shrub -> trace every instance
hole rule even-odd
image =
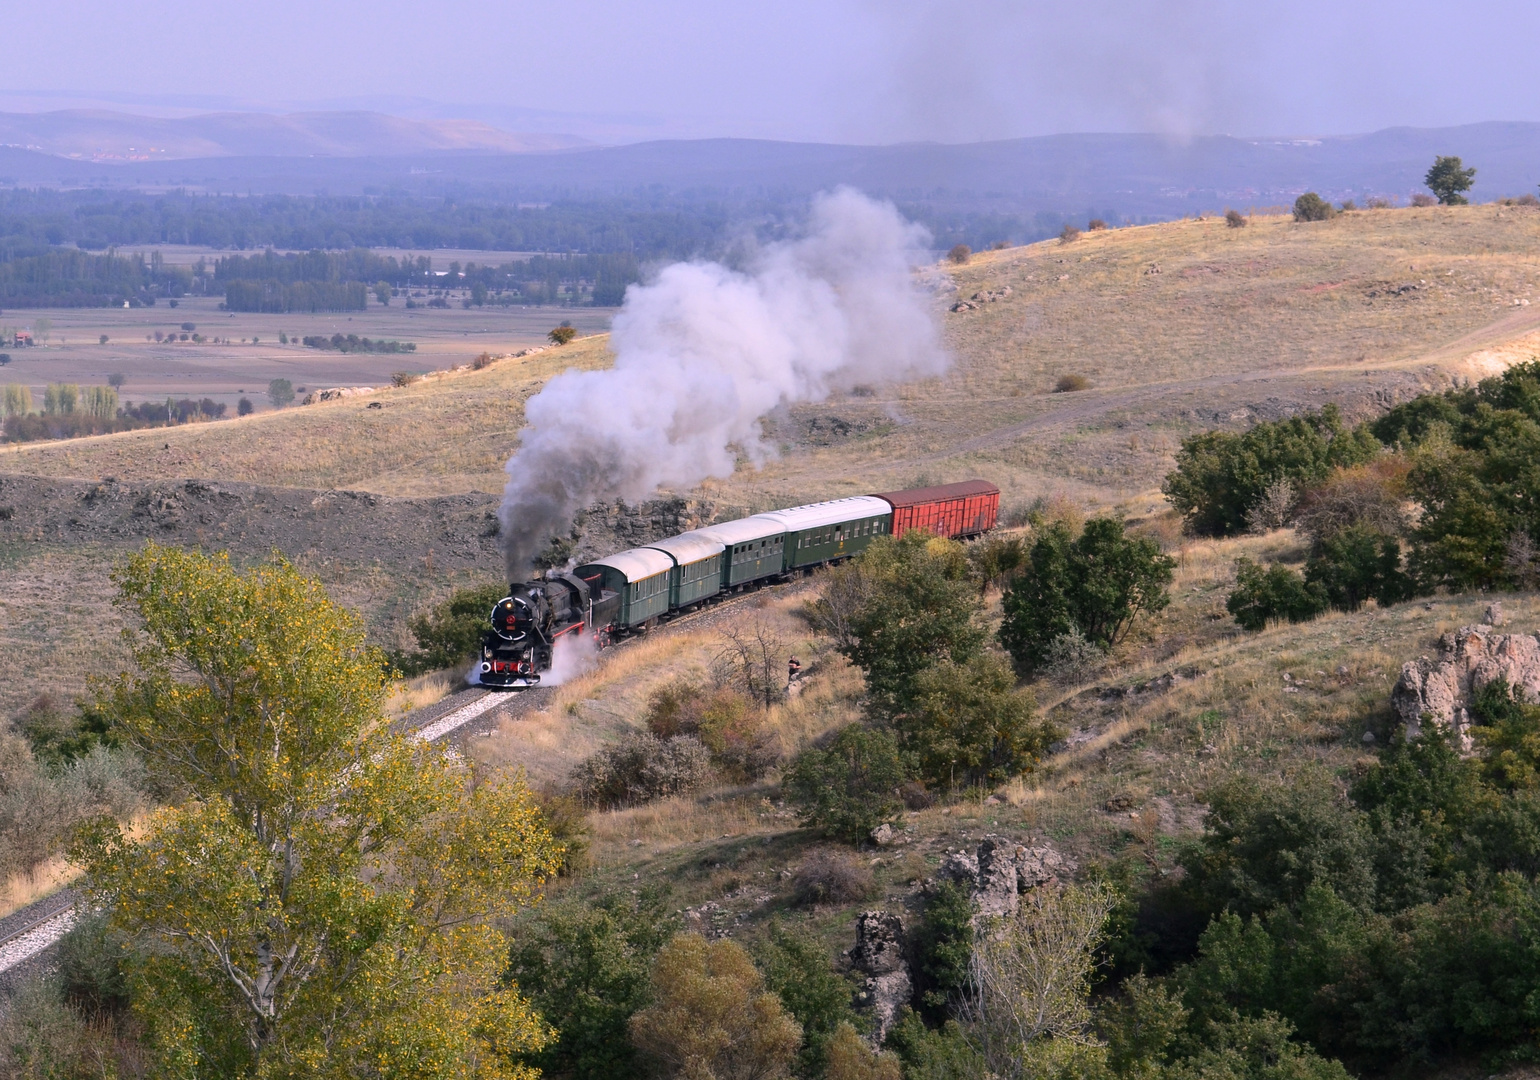
[[[65,999],[89,1018],[125,1013],[130,1002],[123,966],[128,944],[112,931],[104,914],[88,911],[80,916],[58,944],[58,972]]]
[[[1000,587],[1024,565],[1027,550],[1022,537],[993,533],[968,546],[967,557],[971,574],[979,581],[981,592],[991,586]]]
[[[1226,210],[1225,215],[1226,224],[1228,228],[1245,228],[1248,224],[1246,217],[1237,210],[1232,208]]]
[[[1107,649],[1120,643],[1141,613],[1162,611],[1169,601],[1167,590],[1176,565],[1153,540],[1126,536],[1122,522],[1106,517],[1088,520],[1080,536],[1074,538],[1067,527],[1058,523],[1041,531],[1029,554],[1027,566],[1013,580],[1003,600],[1004,618],[998,635],[1022,673],[1030,675],[1045,661],[1050,643],[1074,629],[1099,646]]]
[[[577,330],[570,325],[564,324],[551,330],[547,336],[554,346],[562,346],[574,340],[577,335]]]
[[[403,388],[408,386],[420,380],[422,376],[418,373],[406,371],[398,371],[391,374],[391,382],[394,387]]]
[[[1295,518],[1300,529],[1317,548],[1330,537],[1350,527],[1364,526],[1387,535],[1401,535],[1411,526],[1404,505],[1407,492],[1406,478],[1410,463],[1398,456],[1389,456],[1363,466],[1335,470],[1322,482],[1306,490],[1299,500]]]
[[[1105,650],[1095,643],[1085,639],[1078,627],[1072,627],[1069,631],[1054,638],[1047,647],[1043,665],[1044,674],[1053,681],[1068,685],[1076,685],[1089,681],[1100,670],[1106,659]]]
[[[556,1039],[538,1052],[525,1057],[522,1062],[548,1075],[581,1077],[590,1080],[629,1080],[642,1072],[640,1060],[628,1037],[629,1018],[652,1001],[649,972],[653,957],[675,931],[678,921],[662,894],[649,888],[636,893],[611,894],[594,903],[551,901],[518,920],[505,977],[526,992],[544,1020],[556,1029]]]
[[[894,720],[901,752],[909,773],[933,788],[995,784],[1032,769],[1056,734],[1051,725],[1038,720],[1031,692],[1018,691],[1009,662],[997,656],[986,654],[972,658],[965,664],[946,662],[929,667],[920,678],[915,707]]]
[[[1325,538],[1307,563],[1304,579],[1308,587],[1318,589],[1332,607],[1346,611],[1358,611],[1369,598],[1383,606],[1398,603],[1415,595],[1417,591],[1411,578],[1401,570],[1401,541],[1364,524],[1354,524]]]
[[[647,732],[629,732],[615,745],[601,749],[579,764],[573,774],[574,788],[579,797],[602,808],[613,808],[642,804],[656,799],[688,794],[705,786],[711,775],[710,754],[698,739],[689,735],[661,740]]]
[[[1384,197],[1370,197],[1367,201],[1367,208],[1371,210],[1391,209],[1394,205],[1391,199]]]
[[[841,1066],[838,1061],[849,1054],[845,1033],[857,1035],[854,1025],[861,1022],[851,1007],[853,986],[832,968],[824,943],[807,931],[792,929],[773,921],[766,938],[753,949],[753,956],[769,990],[777,996],[802,1029],[802,1042],[796,1070],[797,1076],[833,1078]]]
[[[471,366],[473,370],[483,370],[492,364],[493,358],[489,352],[484,351],[476,356],[472,361]]]
[[[959,882],[944,880],[927,889],[922,916],[914,935],[915,965],[917,998],[928,1017],[939,1018],[945,1016],[950,1005],[957,1002],[967,985],[975,933],[973,921],[974,912],[969,887]]]
[[[394,662],[409,676],[458,666],[469,661],[479,650],[482,636],[488,628],[491,610],[506,594],[506,588],[498,583],[455,590],[449,599],[438,604],[428,613],[416,616],[409,623],[418,647],[416,653],[393,656]]]
[[[1066,224],[1061,231],[1058,238],[1061,245],[1071,243],[1077,241],[1081,235],[1081,231],[1077,228],[1071,225]]]
[[[845,610],[836,610],[829,599],[814,605],[819,617],[839,630],[844,641],[839,650],[864,672],[871,713],[884,720],[901,712],[914,700],[916,681],[927,666],[947,660],[964,663],[980,651],[987,634],[981,624],[982,606],[975,583],[970,581],[966,547],[915,529],[898,538],[878,537],[853,565],[833,599],[848,603]]]
[[[1292,516],[1295,503],[1295,487],[1287,478],[1280,478],[1267,486],[1245,514],[1247,530],[1253,533],[1262,534],[1287,526]]]
[[[1327,602],[1320,589],[1309,586],[1300,575],[1277,563],[1265,568],[1242,556],[1236,563],[1237,586],[1227,597],[1226,608],[1242,628],[1251,631],[1263,630],[1270,621],[1284,619],[1292,623],[1304,622],[1316,617],[1326,610]]]
[[[1085,376],[1078,374],[1065,374],[1056,381],[1053,393],[1067,393],[1083,391],[1092,388],[1092,383]]]
[[[905,778],[895,740],[889,732],[853,723],[840,730],[825,748],[808,748],[794,758],[782,783],[785,797],[800,810],[802,824],[819,830],[823,835],[857,843],[867,838],[874,828],[897,815],[899,805],[893,793]]]
[[[876,890],[876,882],[868,865],[845,851],[817,850],[808,855],[799,867],[792,880],[795,902],[804,906],[827,904],[843,905],[871,898]]]
[[[842,1022],[828,1041],[827,1068],[823,1075],[825,1080],[902,1080],[902,1067],[897,1056],[887,1051],[874,1052],[850,1022]]]
[[[654,1003],[632,1016],[629,1025],[633,1045],[662,1065],[665,1075],[686,1080],[708,1077],[752,1077],[758,1080],[778,1080],[786,1075],[801,1046],[801,1029],[776,996],[763,988],[765,983],[742,946],[726,938],[709,943],[697,934],[682,934],[669,941],[655,957],[649,977]]]
[[[1315,484],[1326,478],[1334,467],[1364,464],[1380,454],[1380,446],[1368,428],[1345,429],[1337,406],[1329,405],[1320,411],[1279,421],[1258,423],[1242,435],[1214,430],[1184,439],[1177,455],[1177,468],[1167,475],[1161,489],[1184,518],[1189,531],[1198,535],[1223,536],[1237,534],[1246,528],[1246,514],[1279,479],[1288,480],[1298,488]]]
[[[1336,214],[1335,209],[1315,192],[1307,192],[1296,200],[1293,207],[1293,217],[1296,222],[1313,222],[1331,220]]]
[[[243,396],[239,398],[237,405],[237,416],[243,416],[251,415],[254,411],[254,405],[249,399]]]
[[[290,380],[281,378],[272,379],[268,388],[268,397],[275,408],[282,408],[294,400],[295,394]]]
[[[948,259],[955,265],[963,265],[969,262],[971,258],[972,252],[971,248],[965,244],[959,243],[952,247],[948,253]]]
[[[1108,224],[1105,220],[1098,218],[1093,218],[1088,222],[1087,231],[1103,231],[1109,228]]]
[[[1423,193],[1416,193],[1411,196],[1410,203],[1413,207],[1425,208],[1437,205],[1438,201],[1434,196]]]
[[[686,681],[677,681],[660,687],[651,695],[645,717],[649,729],[660,738],[688,735],[698,737],[711,753],[714,763],[726,778],[739,782],[759,778],[779,757],[778,739],[766,722],[765,712],[731,686],[708,690],[698,684]]]

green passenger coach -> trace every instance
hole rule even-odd
[[[601,577],[602,588],[617,593],[621,602],[616,624],[623,627],[633,627],[667,612],[670,607],[671,579],[675,564],[671,556],[662,551],[649,548],[638,548],[625,551],[579,566],[574,572],[578,578],[590,579],[597,575]]]
[[[672,537],[647,545],[647,549],[661,551],[668,555],[674,563],[670,576],[670,609],[680,609],[688,607],[720,592],[723,586],[724,544],[692,532]]]
[[[721,587],[726,590],[780,574],[784,571],[784,526],[776,522],[764,520],[762,516],[734,520],[706,527],[684,535],[697,536],[724,546]]]
[[[761,514],[745,520],[779,524],[785,533],[785,569],[790,570],[846,558],[866,549],[875,537],[889,534],[893,509],[885,500],[869,496],[856,496]]]

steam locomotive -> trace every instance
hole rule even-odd
[[[949,538],[977,536],[996,525],[1000,495],[998,487],[978,479],[954,484],[846,498],[760,514],[699,529],[593,561],[567,573],[550,572],[542,579],[510,585],[509,595],[496,604],[482,642],[479,682],[496,690],[534,686],[551,667],[557,642],[575,635],[590,635],[600,649],[622,634],[652,626],[663,616],[691,608],[719,594],[751,588],[849,558],[865,549],[877,537],[920,529]]]
[[[491,613],[489,630],[483,635],[479,676],[482,685],[496,689],[523,688],[539,684],[541,673],[550,670],[557,642],[572,635],[591,634],[597,647],[602,648],[610,644],[620,600],[619,594],[604,589],[596,576],[590,581],[570,573],[551,573],[544,579],[510,585],[509,595],[498,602]]]

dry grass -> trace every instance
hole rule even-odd
[[[80,878],[81,870],[61,857],[50,859],[41,864],[30,873],[12,875],[0,888],[0,918],[53,894]]]
[[[1509,362],[1529,346],[1511,344],[1540,328],[1540,303],[1514,308],[1513,300],[1540,301],[1540,214],[1526,208],[1474,206],[1343,214],[1331,222],[1300,226],[1285,217],[1258,217],[1249,229],[1229,229],[1221,218],[1091,232],[1069,247],[1050,242],[986,253],[945,271],[964,295],[1009,284],[1013,293],[976,311],[942,315],[956,370],[943,379],[795,410],[776,425],[783,460],[703,488],[723,508],[756,509],[814,498],[982,475],[998,482],[1011,502],[1056,492],[1078,501],[1105,505],[1155,487],[1183,433],[1216,423],[1233,425],[1337,398],[1364,406],[1376,391],[1440,384],[1450,376]],[[193,475],[416,494],[501,488],[501,465],[515,446],[522,401],[562,367],[605,364],[607,339],[595,336],[558,351],[377,395],[387,408],[368,411],[357,399],[216,425],[23,449],[0,464],[16,471],[131,477]],[[1066,375],[1082,376],[1095,386],[1070,395],[1049,392]],[[820,418],[849,420],[851,435],[830,440]]]
[[[434,672],[413,678],[399,681],[391,686],[388,692],[384,708],[386,718],[394,720],[412,711],[437,703],[451,692],[458,681],[458,673],[446,672]]]

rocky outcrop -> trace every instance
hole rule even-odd
[[[998,290],[985,290],[974,293],[970,298],[957,300],[949,309],[953,313],[979,310],[984,304],[992,303],[1010,296],[1012,291],[1011,286],[1004,286]]]
[[[872,1010],[874,1018],[873,1042],[879,1046],[897,1020],[901,1009],[911,1001],[913,986],[906,958],[904,927],[899,914],[874,910],[863,912],[857,917],[855,945],[848,954],[853,968],[865,977],[857,996],[859,1003]]]
[[[1540,634],[1501,634],[1489,625],[1469,625],[1442,635],[1437,658],[1421,657],[1405,664],[1391,696],[1392,707],[1409,736],[1418,734],[1425,720],[1451,729],[1465,749],[1470,749],[1471,701],[1482,688],[1501,677],[1531,701],[1540,701]]]
[[[986,836],[975,852],[960,851],[948,852],[941,861],[937,877],[961,883],[969,887],[977,918],[987,919],[1014,914],[1019,908],[1021,894],[1055,881],[1073,868],[1069,861],[1050,845],[1026,847],[1004,837]]]

